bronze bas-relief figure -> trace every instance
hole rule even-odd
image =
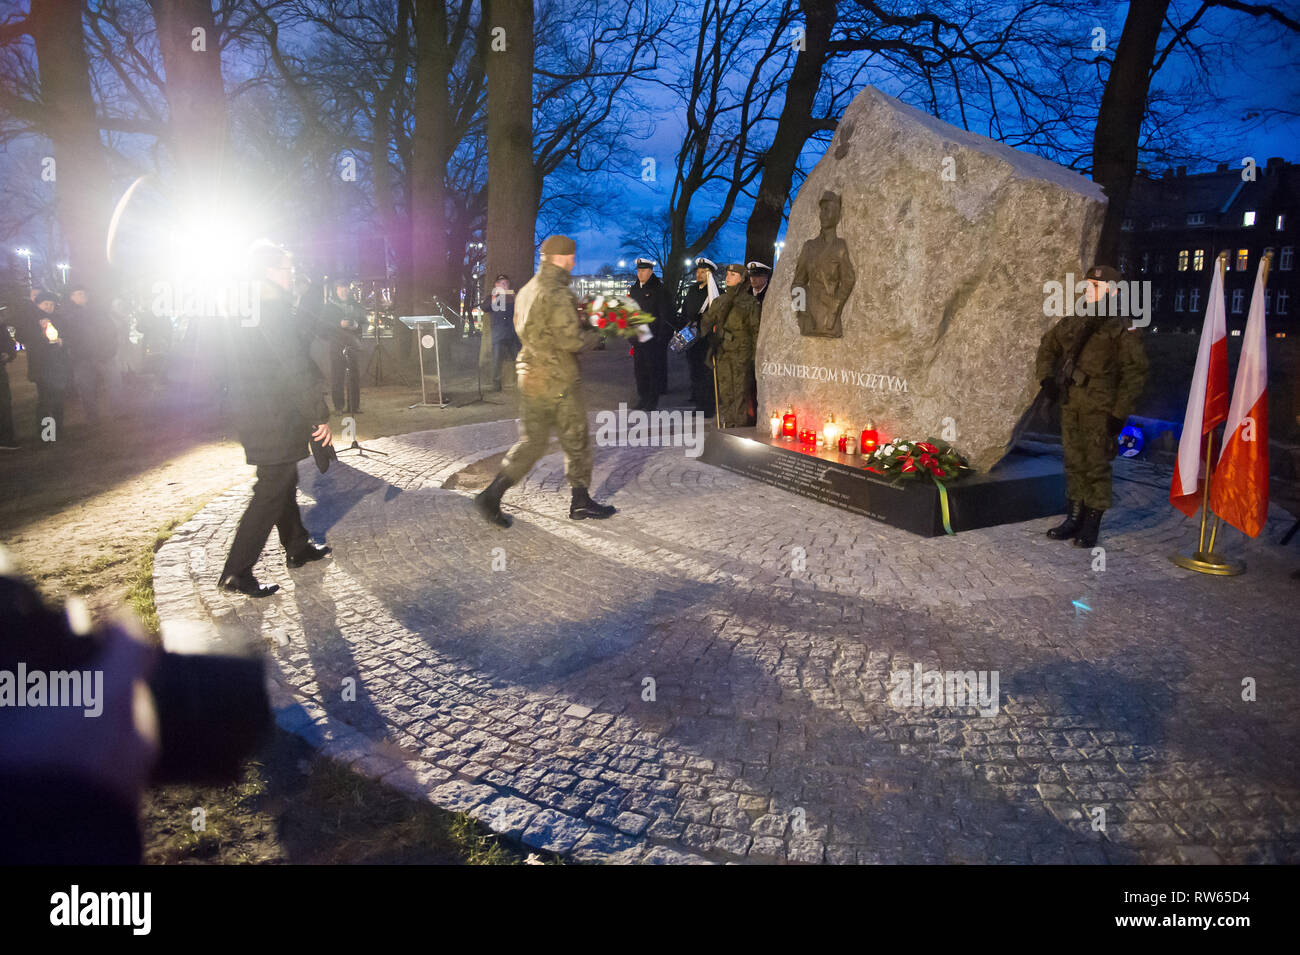
[[[856,274],[850,260],[847,243],[835,233],[841,214],[841,199],[835,192],[825,191],[819,201],[821,231],[818,236],[805,242],[799,253],[791,291],[801,335],[834,338],[842,337],[841,312],[856,282]]]

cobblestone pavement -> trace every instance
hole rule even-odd
[[[258,571],[284,591],[260,602],[222,595],[213,586],[250,487],[232,488],[180,529],[156,556],[156,597],[169,643],[187,628],[215,628],[216,639],[261,638],[268,649],[278,720],[333,756],[406,792],[473,816],[528,845],[599,861],[980,862],[1300,862],[1297,680],[1294,556],[1275,545],[1290,520],[1279,512],[1258,542],[1226,530],[1227,549],[1249,560],[1242,578],[1210,578],[1176,569],[1166,556],[1193,543],[1196,526],[1167,505],[1167,474],[1122,461],[1115,508],[1103,529],[1104,559],[1043,537],[1049,519],[928,540],[705,466],[674,448],[597,449],[594,495],[621,508],[609,522],[569,522],[561,456],[552,453],[505,499],[516,525],[501,531],[476,518],[467,492],[442,488],[460,469],[510,446],[517,424],[506,420],[374,441],[390,458],[346,458],[326,476],[303,463],[306,524],[334,547],[334,558],[289,574],[273,536]],[[961,705],[900,705],[894,676],[920,665],[924,671],[996,671],[1000,686],[996,713]],[[1257,702],[1243,701],[1245,679],[1255,681]]]

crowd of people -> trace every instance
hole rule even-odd
[[[740,427],[754,424],[757,402],[754,365],[761,311],[772,269],[762,262],[732,263],[722,268],[703,255],[694,261],[694,275],[681,296],[670,295],[651,258],[640,257],[635,260],[636,277],[626,292],[640,310],[652,316],[649,339],[632,344],[634,392],[629,406],[642,411],[654,411],[669,394],[670,345],[676,339],[689,374],[688,406],[710,419],[721,411],[723,427]],[[522,345],[516,329],[515,294],[506,275],[498,275],[490,298],[493,388],[500,391],[503,366],[514,363]]]
[[[70,396],[79,400],[88,421],[96,422],[118,405],[122,379],[117,357],[127,337],[126,323],[118,312],[91,298],[88,288],[73,284],[62,298],[40,287],[31,288],[27,300],[20,300],[6,309],[0,324],[0,450],[18,450],[8,367],[16,358],[19,345],[27,354],[27,377],[35,386],[37,395],[36,410],[37,447],[56,441],[63,429],[65,406]]]

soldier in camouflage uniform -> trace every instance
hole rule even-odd
[[[1115,316],[1115,289],[1107,283],[1120,281],[1120,273],[1111,266],[1095,266],[1088,271],[1085,300],[1096,314],[1065,316],[1044,335],[1037,354],[1036,373],[1049,399],[1061,402],[1062,436],[1067,484],[1068,510],[1066,520],[1046,533],[1052,539],[1073,538],[1074,546],[1092,548],[1097,542],[1102,514],[1112,503],[1111,462],[1117,451],[1117,438],[1145,387],[1149,363],[1139,334],[1131,328],[1129,318]],[[1069,360],[1078,353],[1071,369]]]
[[[594,344],[599,335],[582,324],[577,303],[569,285],[577,244],[570,238],[553,234],[542,243],[539,271],[519,290],[515,300],[514,327],[523,343],[516,364],[522,411],[520,421],[521,439],[509,450],[493,483],[475,498],[474,505],[487,520],[506,528],[512,521],[499,510],[502,496],[508,488],[519,481],[545,452],[553,430],[565,454],[565,473],[572,490],[570,514],[571,519],[608,518],[616,508],[594,502],[587,493],[594,465],[585,404],[576,354]]]
[[[751,386],[754,376],[754,365],[759,326],[760,307],[750,288],[747,268],[738,262],[726,267],[726,290],[709,306],[702,324],[710,333],[711,358],[715,365],[720,416],[719,427],[734,428],[753,425]]]

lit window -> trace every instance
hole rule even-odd
[[[1189,254],[1188,250],[1180,250],[1178,254],[1178,271],[1186,271],[1188,267],[1188,260]]]
[[[1229,333],[1234,337],[1240,337],[1243,332],[1239,329],[1234,329]]]
[[[1248,249],[1238,249],[1236,259],[1236,270],[1240,271],[1244,271],[1248,269],[1249,261],[1249,253]]]
[[[1243,215],[1243,219],[1242,223],[1246,228],[1254,225],[1256,221],[1256,211],[1246,211]]]
[[[1163,255],[1157,254],[1155,261],[1155,273],[1163,273],[1164,261]]]
[[[1175,302],[1175,312],[1180,313],[1184,311],[1184,299],[1185,293],[1184,289],[1180,288],[1176,291]]]
[[[1239,314],[1243,311],[1244,294],[1244,290],[1240,289],[1235,289],[1232,294],[1231,305],[1231,310],[1233,314]]]
[[[1163,292],[1161,288],[1157,288],[1153,290],[1152,311],[1159,310],[1161,303]]]
[[[1276,216],[1275,227],[1275,231],[1283,231],[1285,224],[1285,214],[1280,214]]]
[[[1276,314],[1283,315],[1288,313],[1287,304],[1288,304],[1289,294],[1286,289],[1278,289],[1276,300]]]
[[[1199,309],[1199,302],[1200,292],[1199,288],[1193,288],[1190,293],[1189,306],[1189,311],[1196,313]]]
[[[1128,258],[1126,254],[1121,253],[1118,258],[1118,269],[1121,274],[1127,274],[1128,270]]]
[[[1193,268],[1197,271],[1202,271],[1204,267],[1204,249],[1198,249],[1194,251],[1193,260]]]
[[[1294,250],[1294,246],[1286,246],[1281,249],[1279,260],[1279,270],[1284,271],[1289,271],[1292,269]]]
[[[1204,213],[1192,213],[1187,216],[1187,225],[1200,225],[1205,223],[1205,217]]]
[[[1141,272],[1144,273],[1148,272],[1150,258],[1149,253],[1144,252],[1142,256]]]

